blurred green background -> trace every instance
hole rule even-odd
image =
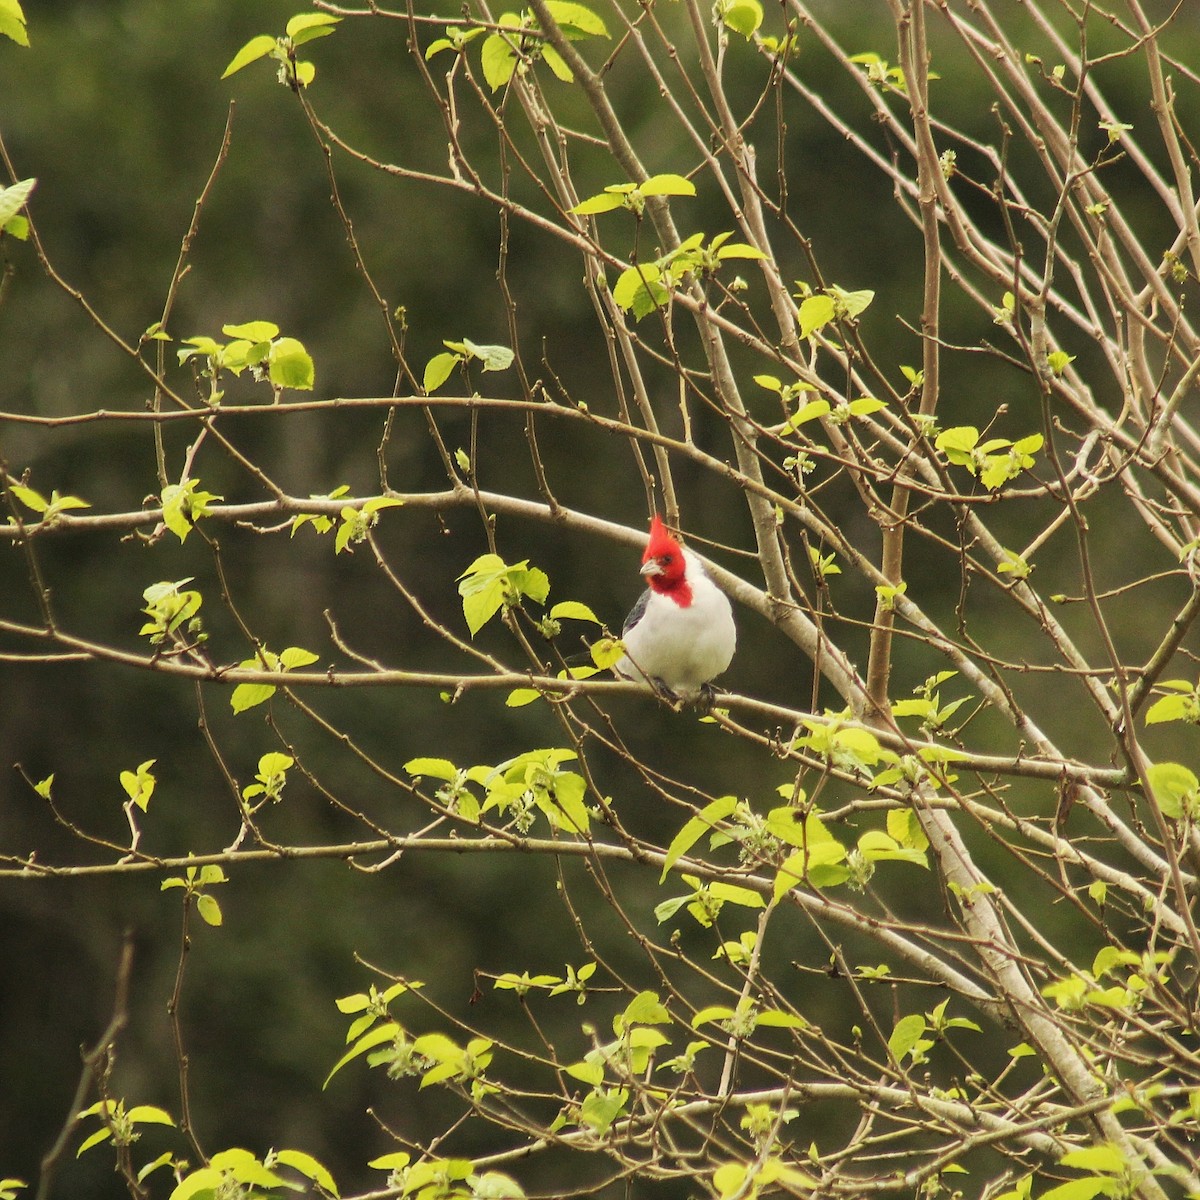
[[[223,323],[267,318],[304,343],[317,361],[317,397],[390,394],[396,376],[382,319],[349,254],[317,144],[293,98],[260,63],[221,83],[222,68],[251,35],[280,31],[299,4],[213,0],[27,0],[31,50],[0,43],[0,126],[18,178],[39,178],[32,211],[53,266],[129,342],[159,318],[180,245],[234,103],[231,148],[204,211],[169,329],[174,338],[218,333]],[[486,987],[474,1008],[475,971],[550,971],[587,959],[555,894],[555,864],[538,858],[412,855],[373,875],[333,862],[244,866],[218,894],[227,916],[222,930],[194,927],[183,1000],[196,1126],[205,1148],[295,1146],[324,1160],[347,1193],[381,1183],[363,1164],[393,1146],[381,1123],[428,1140],[455,1109],[449,1100],[353,1067],[320,1091],[346,1026],[332,1001],[373,981],[355,957],[427,982],[453,1015],[530,1036],[511,996]],[[179,954],[179,899],[144,874],[53,882],[0,880],[0,1174],[31,1179],[69,1110],[80,1054],[106,1023],[122,932],[136,939],[130,1027],[119,1043],[113,1094],[179,1110],[168,1004]],[[155,758],[158,782],[143,848],[173,853],[223,847],[237,834],[237,811],[198,730],[196,692],[182,683],[107,667],[0,662],[0,853],[78,862],[82,849],[19,777],[55,775],[55,795],[66,818],[117,842],[126,834],[118,772]],[[335,156],[339,187],[376,285],[408,321],[407,352],[418,368],[449,338],[509,342],[505,303],[496,279],[498,217],[481,201],[419,188]],[[919,362],[920,238],[892,202],[891,187],[808,109],[795,104],[787,117],[789,189],[795,218],[812,243],[826,281],[877,290],[868,335],[878,363]],[[404,607],[364,551],[335,558],[329,540],[223,531],[222,556],[239,608],[269,646],[302,645],[331,658],[325,609],[355,648],[390,665],[456,671],[463,663]],[[8,242],[0,332],[0,409],[48,415],[144,406],[149,382],[39,270],[31,246]],[[319,72],[310,99],[333,129],[380,159],[442,170],[446,133],[415,72],[402,21],[350,21],[309,50]],[[240,658],[248,651],[218,600],[205,547],[104,536],[45,539],[39,558],[65,626],[82,635],[135,645],[144,586],[191,575],[201,581],[213,644]],[[414,754],[489,763],[563,737],[543,707],[503,710],[494,694],[471,695],[449,708],[434,693],[372,689],[309,699],[395,773]],[[515,223],[507,270],[530,377],[553,371],[574,399],[613,412],[606,354],[572,252]],[[1,423],[0,452],[14,474],[32,467],[34,486],[78,493],[104,511],[135,509],[157,488],[149,433],[128,425],[45,428]],[[378,412],[241,421],[229,429],[238,446],[291,493],[377,490]],[[633,699],[613,706],[629,748],[687,783],[768,803],[787,770],[714,730]],[[414,508],[385,513],[379,533],[387,556],[435,617],[463,633],[454,579],[487,546],[474,511]],[[637,552],[502,518],[500,553],[547,569],[556,599],[583,599],[615,629],[638,589]],[[539,431],[551,483],[562,502],[638,527],[646,510],[634,464],[605,443],[547,423]],[[396,830],[419,828],[423,814],[281,704],[278,724],[303,746],[304,762],[341,798]],[[811,665],[748,613],[729,687],[802,707],[811,693]],[[1020,376],[967,357],[946,360],[948,418],[983,424],[1000,403],[1031,422],[1035,398]],[[678,170],[689,152],[663,118],[651,81],[624,59],[608,82],[651,169]],[[311,844],[361,836],[362,827],[298,781],[264,825],[282,841]],[[690,531],[731,544],[750,544],[740,495],[679,466],[684,519]],[[793,973],[807,1013],[833,1030],[845,1017],[844,995],[820,974],[829,950],[800,921],[777,973]],[[205,714],[226,760],[244,783],[275,740],[260,711],[233,719],[224,689],[204,689]],[[486,417],[478,435],[482,486],[535,495],[519,420]],[[419,417],[398,415],[388,450],[389,482],[400,491],[439,490],[445,480]],[[603,782],[634,832],[668,839],[681,820],[617,764],[599,759]],[[648,987],[654,983],[634,942],[606,912],[581,862],[563,863],[564,882],[607,934],[603,953]],[[939,64],[938,100],[990,138],[989,94],[962,59]],[[895,56],[884,5],[818,5],[849,47]],[[831,94],[887,152],[852,85],[803,36],[797,69],[812,88]],[[914,539],[910,563],[930,612],[949,615],[958,596],[956,575]],[[63,1165],[57,1196],[122,1195],[105,1150]],[[36,620],[22,556],[0,548],[3,614]],[[263,498],[254,482],[208,451],[199,471],[206,487],[232,501]],[[1050,707],[1050,730],[1084,754],[1105,736],[1077,720],[1080,692]],[[1169,589],[1119,630],[1132,656],[1148,653]],[[641,929],[653,934],[654,880],[614,869]],[[990,336],[985,320],[949,295],[944,336],[957,343]],[[900,644],[897,695],[937,669],[918,644]],[[844,487],[839,513],[850,536],[873,548],[877,531]],[[747,104],[762,85],[763,64],[747,55],[730,88]],[[869,616],[870,589],[843,576],[838,599],[846,610]],[[1112,67],[1109,97],[1142,103],[1143,81]],[[712,197],[700,197],[688,216],[712,232],[730,225]],[[1130,198],[1151,247],[1168,240],[1151,203]],[[494,163],[494,134],[474,121],[463,132],[472,153]],[[567,998],[547,1022],[575,1038],[582,1016]],[[1004,615],[981,600],[985,637],[1005,638]],[[466,417],[442,420],[449,447],[470,444]],[[464,1133],[460,1153],[497,1149],[481,1127]],[[519,1173],[530,1191],[556,1175],[534,1161]],[[939,897],[914,891],[900,901],[917,917]],[[861,632],[838,633],[855,661],[866,659]],[[618,181],[598,152],[591,188]],[[775,146],[769,111],[759,120],[764,158]],[[1077,588],[1070,557],[1045,566]],[[172,429],[167,446],[177,471],[185,435]],[[486,386],[517,395],[512,375],[486,377]],[[507,655],[507,639],[490,629],[480,643]],[[872,961],[872,950],[844,940],[851,961]],[[757,583],[753,562],[726,558],[726,564]],[[810,278],[798,251],[784,276]],[[1114,526],[1110,544],[1128,549],[1129,528]],[[1012,803],[1052,804],[1047,788]],[[699,431],[723,455],[721,428]],[[155,1130],[146,1148],[178,1144]],[[684,944],[706,959],[708,940]]]

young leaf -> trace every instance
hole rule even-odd
[[[607,28],[603,20],[594,12],[582,4],[566,0],[547,0],[546,8],[560,26],[569,27],[583,34],[591,36],[610,37]]]
[[[274,695],[276,689],[274,685],[254,683],[244,683],[236,686],[231,696],[231,707],[235,713],[240,713],[263,703]],[[242,664],[254,668],[261,668],[261,663],[254,660],[247,664]]]
[[[503,345],[480,345],[474,343],[464,337],[462,344],[475,359],[479,360],[484,371],[501,371],[510,367],[514,359],[514,353],[512,349]]]
[[[624,206],[626,202],[625,195],[608,191],[605,191],[582,201],[570,209],[570,213],[581,215],[593,215],[614,210]]]
[[[290,1167],[314,1182],[334,1197],[340,1196],[338,1190],[331,1174],[319,1161],[310,1155],[293,1149],[284,1149],[276,1152],[274,1157],[276,1162]]]
[[[18,0],[0,0],[0,33],[22,46],[27,47],[30,45],[26,28],[25,17]],[[0,1180],[0,1200],[4,1200],[6,1187],[24,1188],[25,1182],[15,1179]],[[0,222],[0,228],[4,223]]]
[[[438,779],[448,782],[452,782],[458,777],[458,770],[453,763],[446,759],[422,757],[409,760],[404,765],[403,769],[414,777],[425,777]]]
[[[291,670],[311,665],[319,660],[317,655],[300,647],[289,647],[282,651],[279,657],[280,666],[285,670]]]
[[[888,1041],[889,1050],[898,1062],[902,1060],[923,1036],[927,1027],[925,1018],[920,1014],[909,1014],[898,1021]]]
[[[665,880],[670,870],[681,857],[707,832],[715,828],[716,824],[730,815],[737,808],[738,800],[735,795],[728,795],[714,800],[696,815],[688,820],[669,845],[660,878],[660,884]]]
[[[621,273],[612,290],[613,299],[623,310],[632,311],[637,320],[660,308],[665,307],[671,297],[668,289],[660,281],[664,272],[657,265],[650,263],[631,266]]]
[[[375,1027],[365,1034],[336,1062],[321,1087],[326,1088],[333,1077],[340,1069],[355,1058],[371,1050],[395,1039],[403,1031],[397,1022],[387,1022]]]
[[[733,0],[733,2],[721,5],[719,10],[724,24],[731,30],[740,34],[749,41],[760,26],[763,19],[763,7],[759,0]]]
[[[481,63],[485,79],[493,93],[509,82],[518,64],[519,59],[508,37],[497,33],[487,37],[483,44],[481,54]]]
[[[276,39],[268,35],[260,35],[253,38],[240,49],[223,72],[221,79],[227,78],[252,62],[265,56],[275,49],[277,44]]]
[[[271,322],[259,320],[240,324],[227,324],[222,326],[222,333],[230,338],[243,340],[256,344],[270,341],[279,336],[280,328]]]
[[[221,926],[223,918],[219,903],[216,898],[206,893],[201,893],[196,898],[196,904],[198,913],[207,924],[214,927]]]
[[[20,501],[23,505],[38,513],[45,513],[49,505],[48,501],[34,489],[15,483],[10,483],[9,488],[14,497]]]
[[[270,349],[268,370],[270,381],[278,387],[299,390],[312,390],[315,380],[314,362],[301,343],[297,339],[285,337],[274,342]]]
[[[1183,816],[1186,805],[1195,803],[1200,787],[1200,779],[1187,767],[1172,761],[1152,765],[1148,772],[1149,781],[1156,800],[1163,814],[1171,819],[1178,819]]]
[[[427,393],[432,393],[442,386],[453,371],[455,367],[462,359],[460,355],[443,351],[430,359],[425,368],[423,376],[423,390]]]
[[[326,36],[334,32],[333,26],[340,22],[340,17],[325,13],[303,13],[292,17],[287,23],[285,29],[294,46],[298,46],[316,38]]]
[[[28,178],[5,188],[0,188],[0,228],[4,227],[20,210],[26,203],[37,182],[36,178]]]
[[[587,621],[596,624],[602,624],[588,606],[580,602],[574,601],[562,601],[550,608],[549,616],[554,619],[571,619]]]
[[[546,44],[542,51],[542,59],[560,81],[570,83],[574,81],[574,74],[558,52],[552,47]]]
[[[801,337],[806,338],[812,336],[815,332],[834,319],[836,308],[833,298],[823,294],[806,297],[799,306],[798,315]]]
[[[675,174],[660,174],[652,176],[639,185],[637,189],[643,196],[669,195],[682,196],[696,196],[696,190],[695,185],[685,177]]]

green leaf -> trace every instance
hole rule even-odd
[[[315,380],[315,372],[313,360],[299,341],[293,338],[283,337],[274,342],[270,350],[268,371],[270,380],[274,385],[298,390],[312,390]]]
[[[1149,707],[1143,719],[1146,725],[1193,719],[1197,709],[1197,701],[1194,694],[1185,695],[1173,694],[1162,697]],[[1188,685],[1189,694],[1193,691]]]
[[[924,1035],[927,1025],[924,1016],[920,1014],[909,1014],[898,1021],[888,1041],[889,1050],[898,1062],[902,1060]]]
[[[827,295],[820,294],[807,297],[800,304],[797,315],[801,337],[807,338],[834,319],[836,307],[833,299]]]
[[[148,805],[156,784],[155,776],[149,770],[157,760],[151,759],[140,764],[135,772],[127,771],[120,772],[119,781],[130,801],[138,806],[143,812],[147,811]]]
[[[760,26],[763,19],[763,8],[759,0],[734,0],[734,2],[722,5],[720,11],[723,23],[730,29],[742,35],[749,41]]]
[[[872,414],[886,407],[887,403],[871,396],[850,401],[847,407],[853,416],[863,416]]]
[[[1037,1200],[1089,1200],[1110,1188],[1113,1182],[1110,1178],[1092,1176],[1076,1180],[1060,1185],[1041,1194]]]
[[[665,880],[670,870],[675,864],[705,833],[714,829],[717,823],[730,815],[737,808],[738,798],[734,795],[727,795],[711,802],[699,813],[688,820],[669,845],[660,878],[660,884]]]
[[[280,333],[279,327],[271,322],[259,320],[240,324],[227,324],[222,326],[222,334],[234,339],[242,339],[254,344],[273,341]]]
[[[504,603],[506,593],[503,572],[506,568],[502,560],[496,555],[486,554],[481,556],[460,576],[459,591],[463,598],[463,612],[472,638],[498,611]]]
[[[637,191],[644,196],[668,195],[683,196],[696,196],[696,190],[695,185],[685,177],[675,174],[667,173],[652,176],[637,186]]]
[[[493,92],[506,85],[511,79],[519,61],[516,53],[508,38],[502,34],[494,33],[487,37],[483,43],[481,54],[481,64],[486,81]]]
[[[717,251],[717,256],[721,261],[734,259],[741,260],[761,260],[767,257],[761,250],[747,243],[728,243],[721,246]]]
[[[767,1010],[757,1014],[755,1026],[804,1029],[808,1028],[808,1022],[801,1016],[776,1010]]]
[[[442,386],[449,377],[458,363],[462,361],[462,355],[446,352],[442,352],[430,359],[425,368],[423,376],[423,390],[427,393],[432,393]]]
[[[263,703],[274,695],[276,689],[274,685],[254,683],[243,683],[236,686],[233,691],[230,702],[234,713],[240,713]],[[262,664],[253,660],[249,665],[255,668],[261,668]]]
[[[260,757],[258,764],[259,774],[264,776],[281,774],[289,770],[295,764],[292,756],[279,752],[269,752]]]
[[[406,762],[403,769],[413,777],[426,777],[438,779],[448,782],[452,782],[458,777],[458,770],[453,763],[446,759],[422,757],[412,759]]]
[[[661,283],[663,273],[661,268],[652,263],[632,266],[624,270],[618,277],[612,291],[614,301],[625,311],[632,311],[636,319],[640,319],[659,308],[666,307],[670,297],[669,289]]]
[[[712,1005],[701,1009],[692,1017],[691,1024],[693,1028],[698,1028],[703,1024],[730,1019],[735,1015],[734,1010],[728,1006]]]
[[[21,46],[29,47],[29,41],[25,26],[26,20],[18,0],[0,0],[0,32]],[[0,1180],[0,1192],[4,1191],[5,1185],[26,1186],[22,1181],[16,1180]],[[5,222],[0,222],[1,227]]]
[[[375,1027],[365,1034],[337,1061],[322,1085],[324,1090],[336,1073],[352,1060],[368,1051],[394,1040],[403,1031],[397,1022],[387,1022]]]
[[[223,72],[221,79],[227,78],[252,62],[264,57],[276,48],[277,43],[275,38],[268,35],[260,35],[253,38],[240,49]]]
[[[8,187],[0,189],[0,227],[5,226],[20,210],[26,203],[37,182],[36,178],[27,178]]]
[[[403,1151],[395,1151],[371,1160],[367,1164],[370,1168],[391,1171],[403,1170],[411,1160],[410,1154]]]
[[[641,992],[630,1001],[625,1010],[613,1019],[614,1032],[620,1035],[633,1024],[665,1024],[671,1022],[670,1014],[662,1004],[657,993],[649,989]]]
[[[292,17],[287,23],[285,29],[294,46],[299,46],[308,41],[331,34],[335,25],[341,21],[340,17],[325,13],[303,13]]]
[[[78,1148],[76,1154],[77,1158],[82,1155],[85,1151],[108,1140],[111,1136],[110,1131],[105,1127],[91,1134]]]
[[[977,428],[970,426],[963,426],[943,430],[936,439],[935,444],[936,448],[946,453],[950,459],[963,465],[969,465],[961,461],[961,455],[968,455],[978,443],[979,433]]]
[[[290,1149],[284,1149],[276,1152],[274,1157],[276,1162],[290,1167],[314,1182],[330,1194],[336,1197],[340,1195],[331,1174],[317,1159],[301,1151]]]
[[[889,835],[877,830],[865,832],[859,839],[858,848],[865,858],[871,861],[902,861],[925,867],[929,866],[926,857],[921,850],[901,845]]]
[[[1182,818],[1187,802],[1194,804],[1200,786],[1200,780],[1188,767],[1172,762],[1153,764],[1148,771],[1148,778],[1155,798],[1163,814],[1172,820]]]
[[[831,412],[831,405],[827,400],[818,398],[810,401],[803,405],[798,410],[785,424],[781,432],[786,433],[793,432],[803,424],[827,415]]]
[[[282,651],[279,657],[280,666],[285,670],[291,670],[311,665],[319,660],[317,655],[300,647],[288,647]]]
[[[170,1194],[168,1200],[191,1200],[205,1192],[215,1195],[216,1190],[224,1181],[223,1171],[210,1166],[200,1168],[185,1176]]]
[[[560,26],[573,29],[584,35],[592,36],[609,37],[607,28],[603,20],[595,13],[584,5],[567,0],[547,0],[546,6],[551,15]]]
[[[491,372],[505,370],[511,366],[514,359],[514,353],[512,349],[503,345],[477,345],[464,337],[462,344],[470,352],[471,356],[480,361],[483,370]]]
[[[603,1081],[604,1075],[603,1064],[598,1060],[585,1061],[570,1065],[564,1068],[566,1074],[585,1083],[594,1088],[600,1086]]]
[[[764,907],[765,901],[762,895],[756,891],[736,885],[716,881],[709,885],[709,892],[715,898],[740,905],[745,907],[756,908]]]
[[[606,191],[585,199],[568,211],[571,213],[581,215],[593,215],[611,211],[626,205],[626,197],[622,194]]]
[[[839,315],[852,319],[861,314],[873,301],[875,294],[874,290],[867,289],[852,291],[847,291],[835,285],[831,285],[826,291],[834,301]]]
[[[196,897],[197,910],[202,919],[210,926],[218,927],[222,924],[223,918],[220,906],[216,898],[206,893],[202,893]]]
[[[27,507],[38,513],[45,513],[49,505],[48,501],[34,489],[15,483],[9,483],[9,489],[14,497]]]
[[[542,50],[542,59],[560,81],[570,83],[574,81],[574,74],[557,50],[546,44]]]
[[[161,497],[164,525],[184,543],[193,526],[185,511],[189,495],[189,489],[176,484],[170,484],[162,490]]]
[[[615,665],[624,655],[624,646],[619,640],[605,637],[599,639],[590,645],[590,656],[597,669],[602,670],[608,669]]]
[[[588,605],[575,601],[562,601],[550,608],[549,616],[555,620],[570,619],[586,621],[596,624],[602,624]]]
[[[146,1105],[137,1105],[127,1111],[127,1118],[134,1123],[150,1123],[174,1126],[175,1122],[166,1111],[156,1106]]]
[[[605,1091],[594,1091],[585,1099],[579,1111],[580,1122],[588,1126],[598,1137],[602,1137],[607,1133],[613,1122],[623,1111],[628,1101],[629,1093],[627,1089],[618,1088]]]

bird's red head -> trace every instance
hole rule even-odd
[[[648,542],[643,555],[641,573],[645,575],[650,588],[658,593],[672,596],[686,608],[691,599],[691,590],[685,578],[686,564],[682,548],[656,513],[652,519]]]

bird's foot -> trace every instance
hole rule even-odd
[[[653,677],[648,680],[651,688],[657,697],[675,711],[681,711],[687,700],[675,692],[659,677]]]

